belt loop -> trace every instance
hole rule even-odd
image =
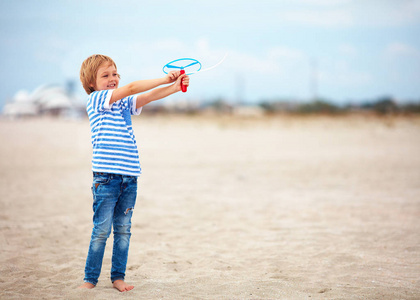
[[[108,175],[108,173],[100,172],[93,172],[94,177],[96,175]]]

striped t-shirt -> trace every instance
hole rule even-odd
[[[139,115],[142,108],[136,109],[136,101],[134,96],[130,96],[117,101],[110,105],[109,103],[113,92],[113,90],[94,91],[89,95],[87,103],[87,111],[90,123],[91,133],[91,141],[93,146],[92,171],[133,176],[140,176],[141,170],[137,146],[132,126],[131,115]]]

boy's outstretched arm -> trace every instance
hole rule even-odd
[[[145,80],[141,80],[130,83],[120,88],[115,89],[112,94],[111,98],[110,103],[111,104],[115,102],[128,96],[140,93],[154,88],[160,85],[164,84],[168,84],[173,82],[177,80],[180,75],[180,71],[172,71],[164,77],[156,79]]]
[[[139,108],[153,101],[161,99],[166,97],[174,93],[181,91],[181,80],[184,86],[189,86],[189,77],[186,75],[182,75],[177,78],[177,79],[175,83],[169,86],[164,87],[152,90],[152,91],[137,96],[136,101],[136,108]],[[180,71],[175,71],[178,72]]]

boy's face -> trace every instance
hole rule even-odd
[[[96,81],[94,85],[92,83],[91,85],[96,91],[114,89],[118,88],[119,82],[119,75],[116,68],[113,64],[106,62],[99,67],[96,78]]]

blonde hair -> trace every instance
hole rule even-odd
[[[80,79],[82,83],[83,87],[88,94],[89,94],[96,90],[90,85],[95,85],[96,81],[96,78],[98,70],[103,63],[107,62],[111,65],[116,66],[115,62],[109,57],[104,55],[96,54],[92,55],[83,61],[80,71]]]

